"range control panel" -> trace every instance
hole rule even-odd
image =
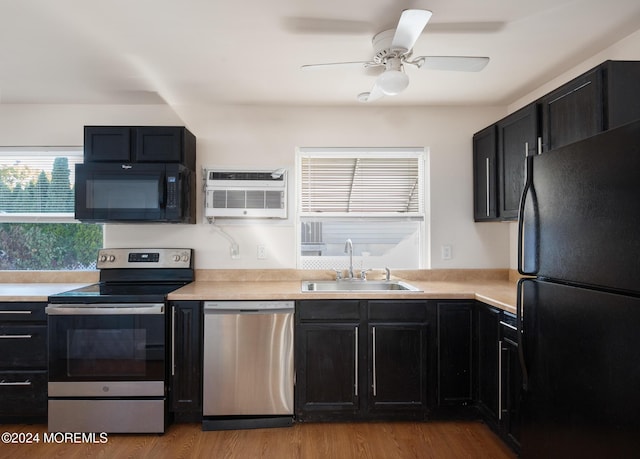
[[[98,252],[97,265],[97,269],[126,268],[192,268],[193,249],[153,249],[149,248],[137,249],[118,248],[116,249],[102,249]]]

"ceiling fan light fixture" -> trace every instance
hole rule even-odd
[[[391,96],[396,95],[406,89],[409,83],[409,78],[406,74],[399,70],[387,70],[379,76],[376,83],[385,95],[389,95]]]

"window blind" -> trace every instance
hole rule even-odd
[[[2,147],[0,151],[0,215],[4,221],[20,216],[50,216],[54,214],[58,217],[68,217],[69,221],[73,220],[74,204],[75,164],[83,162],[83,153],[81,147],[55,148],[30,148]]]
[[[376,214],[380,215],[417,214],[423,212],[422,193],[420,179],[420,160],[416,157],[342,157],[303,156],[301,160],[300,211],[306,213]]]

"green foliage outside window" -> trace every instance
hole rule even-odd
[[[95,269],[96,256],[103,243],[102,225],[69,223],[0,223],[0,270],[70,270]]]
[[[103,225],[75,223],[73,219],[74,205],[74,192],[68,156],[38,155],[39,163],[29,161],[35,157],[10,151],[5,158],[10,157],[10,161],[3,161],[0,155],[0,216],[3,220],[0,224],[0,270],[72,270],[95,269],[96,256],[103,243]],[[32,221],[46,218],[53,215],[58,219],[67,219],[68,223],[41,223]]]

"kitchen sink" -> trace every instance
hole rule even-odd
[[[421,292],[422,290],[402,281],[384,281],[352,279],[340,279],[342,280],[324,281],[302,281],[302,292],[377,292],[381,291],[390,292]]]

